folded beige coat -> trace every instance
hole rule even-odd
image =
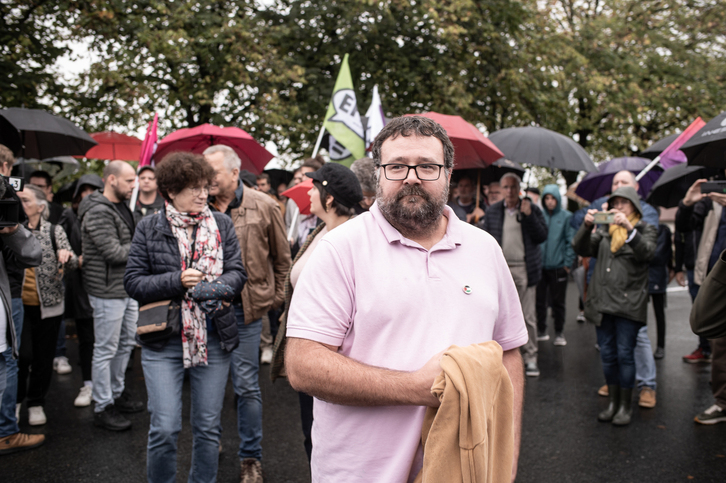
[[[422,429],[422,442],[424,450],[423,467],[416,479],[415,483],[468,483],[511,482],[514,441],[513,426],[513,390],[511,381],[502,361],[503,348],[497,343],[492,341],[465,347],[452,346],[444,354],[441,360],[442,373],[437,377],[431,391],[441,402],[440,408],[428,408]]]

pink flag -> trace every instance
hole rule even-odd
[[[687,160],[685,155],[680,149],[690,138],[706,124],[699,116],[698,118],[691,123],[688,128],[681,133],[660,155],[660,163],[664,169],[668,169],[679,164],[685,163]]]
[[[147,165],[151,165],[152,158],[156,150],[158,137],[157,138],[158,115],[155,113],[153,121],[149,123],[145,137],[141,149],[140,155],[139,168]]]

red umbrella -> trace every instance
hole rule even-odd
[[[313,180],[307,177],[304,181],[281,193],[281,195],[291,199],[297,204],[299,211],[301,215],[310,215],[310,197],[308,194],[309,190],[313,187]]]
[[[94,159],[109,160],[139,161],[139,158],[142,141],[136,137],[114,132],[98,132],[89,135],[99,144],[91,149],[85,154],[86,158]]]
[[[474,126],[459,116],[441,114],[433,112],[418,114],[410,114],[429,118],[437,122],[445,129],[455,148],[455,169],[485,168],[505,156],[502,152]]]
[[[174,151],[189,151],[200,154],[208,147],[219,144],[228,146],[235,150],[242,161],[242,169],[246,169],[256,174],[260,174],[266,165],[274,156],[254,140],[252,136],[240,128],[232,127],[220,127],[209,124],[204,124],[193,128],[180,129],[164,137],[158,144],[154,159],[159,161],[167,154]]]

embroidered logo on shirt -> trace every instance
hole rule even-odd
[[[463,292],[468,295],[472,293],[472,290],[470,286],[469,285],[465,285],[463,288]]]

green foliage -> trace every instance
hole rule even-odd
[[[66,1],[23,0],[1,0],[0,5],[0,108],[13,107],[37,108],[43,104],[40,99],[45,95],[57,95],[56,75],[49,69],[66,50],[61,44],[66,19],[64,12]]]

